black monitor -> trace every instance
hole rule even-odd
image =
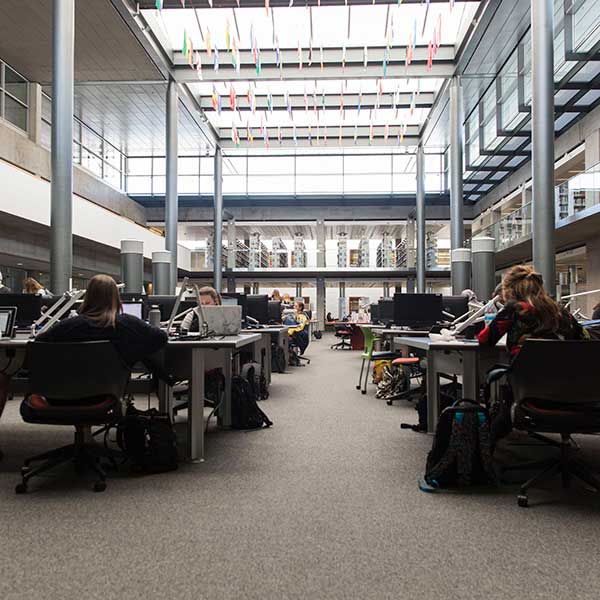
[[[394,322],[394,298],[383,298],[379,300],[379,322],[385,324]]]
[[[237,304],[242,307],[242,320],[245,320],[247,315],[247,298],[246,294],[242,293],[232,293],[229,292],[221,294],[222,299],[227,299],[229,298],[237,300]]]
[[[0,294],[0,307],[17,307],[16,322],[16,326],[20,328],[30,327],[42,314],[42,307],[45,299],[38,295],[32,294],[14,294]]]
[[[268,299],[268,295],[264,294],[265,295],[246,295],[247,307],[247,316],[254,319],[260,323],[265,324],[269,322]]]
[[[161,321],[168,321],[170,318],[178,296],[172,295],[149,295],[145,297],[145,311],[144,318],[146,318],[149,310],[155,305],[159,308],[161,315]],[[194,307],[198,304],[195,299],[191,300],[181,300],[178,310],[178,315],[189,309]]]
[[[380,319],[379,303],[372,303],[370,306],[371,323],[375,324],[379,323]]]
[[[454,296],[443,296],[443,310],[449,314],[453,315],[453,320],[467,313],[469,309],[468,304],[468,297],[460,295]],[[446,315],[443,316],[446,318]]]
[[[443,307],[442,296],[438,294],[395,294],[393,303],[394,309],[394,323],[399,326],[414,327],[431,327],[442,319],[442,313]]]
[[[270,300],[268,303],[268,314],[270,323],[277,323],[277,324],[282,322],[282,310],[281,305],[282,305],[281,301],[276,301]]]

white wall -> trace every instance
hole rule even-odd
[[[74,194],[73,199],[73,234],[120,250],[121,239],[136,239],[144,242],[144,257],[151,258],[152,252],[165,250],[164,238],[133,222]],[[0,211],[20,217],[50,227],[50,202],[51,184],[46,181],[0,160]],[[191,264],[191,256],[188,248],[178,245],[178,266],[189,271]]]

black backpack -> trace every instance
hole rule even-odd
[[[256,390],[256,385],[251,383],[244,375],[234,375],[232,378],[231,388],[232,400],[232,428],[237,429],[253,429],[265,427],[270,427],[273,423],[261,409],[257,403],[258,396]],[[250,371],[251,378],[254,378],[253,368],[246,370],[247,374]]]
[[[496,477],[492,461],[492,449],[488,411],[484,406],[470,400],[461,400],[443,410],[439,419],[432,447],[427,457],[425,478],[421,485],[422,491],[433,491],[437,489],[458,486],[466,486],[473,484],[496,483]]]
[[[251,385],[253,394],[256,401],[267,399],[269,397],[269,393],[265,374],[263,368],[257,363],[253,361],[246,363],[242,366],[240,374],[243,378],[247,379]]]
[[[136,409],[133,405],[129,405],[124,416],[117,425],[117,442],[120,448],[131,461],[135,470],[144,473],[159,473],[174,470],[178,468],[177,443],[176,437],[170,417],[154,409],[143,411]]]
[[[279,345],[273,342],[271,348],[271,352],[272,372],[284,373],[286,366],[286,362],[284,349]]]

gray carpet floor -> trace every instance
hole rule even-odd
[[[274,377],[270,397],[262,406],[276,424],[271,429],[252,432],[209,432],[204,464],[185,464],[174,473],[142,477],[117,476],[109,481],[108,491],[95,495],[87,484],[69,478],[67,473],[38,480],[26,496],[13,494],[24,457],[70,441],[70,430],[21,424],[17,402],[10,402],[0,425],[0,443],[7,457],[0,464],[0,597],[6,600],[30,598],[287,599],[442,598],[446,600],[490,598],[506,599],[597,598],[600,587],[600,500],[594,495],[578,487],[563,493],[556,482],[531,495],[533,506],[523,510],[516,506],[514,486],[463,493],[423,494],[417,486],[432,438],[399,428],[402,421],[415,421],[416,413],[408,403],[390,407],[376,398],[372,384],[366,397],[355,390],[359,353],[329,351],[329,338],[310,344],[311,365]],[[583,439],[590,454],[600,457],[600,439]]]

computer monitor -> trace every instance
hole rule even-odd
[[[380,322],[380,317],[379,304],[377,303],[373,303],[370,305],[370,309],[371,323],[376,324]]]
[[[122,310],[123,314],[127,314],[141,319],[143,318],[143,304],[140,300],[140,302],[122,302]]]
[[[454,296],[443,296],[443,310],[450,314],[454,316],[453,320],[467,313],[469,309],[468,304],[468,297],[460,295]]]
[[[221,298],[222,302],[222,306],[238,306],[238,302],[236,298],[227,297],[223,297]]]
[[[394,322],[394,299],[390,298],[381,298],[378,303],[379,309],[379,322],[385,324]]]
[[[261,323],[265,324],[269,322],[268,299],[268,295],[264,294],[265,295],[246,295],[247,307],[247,316],[252,318]]]
[[[443,307],[442,296],[438,294],[395,294],[393,303],[394,309],[394,323],[399,326],[414,327],[430,327],[442,319],[442,311]]]
[[[238,305],[242,307],[242,320],[245,320],[247,315],[247,299],[246,294],[240,293],[227,292],[221,294],[222,301],[226,299],[235,299]]]
[[[151,307],[155,305],[159,308],[161,315],[161,321],[168,321],[170,318],[178,296],[172,295],[148,295],[145,302],[147,311],[149,311]],[[189,309],[194,307],[198,304],[195,299],[191,300],[181,300],[178,310],[178,315]]]
[[[40,318],[42,312],[43,298],[40,296],[32,294],[0,294],[0,307],[17,307],[16,323],[17,327],[26,328],[32,325],[34,321]]]
[[[268,319],[270,323],[282,323],[282,305],[281,301],[274,301],[270,300],[268,303],[268,315],[269,319]]]
[[[0,309],[0,335],[3,337],[12,337],[13,335],[14,326],[17,310],[15,307],[4,307]]]

